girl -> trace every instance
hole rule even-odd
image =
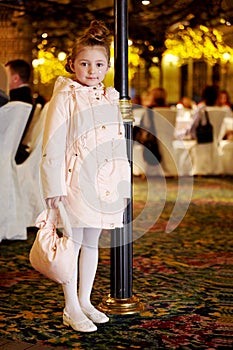
[[[69,284],[63,285],[65,304],[63,315],[63,323],[78,331],[89,332],[98,330],[95,324],[109,322],[108,317],[93,306],[90,300],[91,292],[98,264],[98,241],[102,229],[111,229],[123,226],[123,215],[126,199],[130,197],[130,168],[127,156],[123,122],[119,110],[119,93],[113,88],[105,88],[102,82],[110,66],[110,42],[109,31],[102,21],[92,21],[90,26],[74,45],[71,56],[67,58],[66,70],[74,75],[73,79],[62,77],[58,77],[54,87],[54,92],[49,104],[46,120],[43,143],[43,153],[41,167],[43,194],[48,208],[57,208],[59,200],[64,202],[72,227],[72,237],[75,243],[79,268],[79,289],[77,293],[78,266]]]

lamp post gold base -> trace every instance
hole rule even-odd
[[[102,302],[98,305],[98,309],[103,312],[110,314],[121,315],[128,315],[138,313],[144,310],[144,305],[140,302],[138,297],[134,296],[130,298],[126,299],[120,299],[112,298],[109,294],[107,297],[103,298]]]

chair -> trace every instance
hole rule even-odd
[[[32,117],[29,124],[28,129],[27,129],[22,141],[22,144],[30,146],[31,140],[32,135],[31,135],[37,123],[39,118],[40,118],[40,114],[42,109],[42,105],[40,104],[36,104],[35,107]]]
[[[0,217],[0,225],[1,229],[0,234],[0,241],[3,239],[26,239],[26,227],[24,219],[24,208],[21,201],[21,183],[18,178],[16,169],[15,156],[18,146],[32,108],[32,105],[22,102],[15,101],[13,102],[9,102],[0,108],[0,143],[1,147],[0,164],[0,194],[1,192],[0,201],[1,214]]]
[[[159,148],[162,158],[161,165],[163,169],[165,176],[177,176],[177,167],[175,159],[173,145],[172,143],[174,138],[176,118],[176,113],[177,113],[175,109],[165,108],[153,108],[156,133],[158,140]]]
[[[133,175],[138,176],[142,175],[153,176],[160,176],[164,175],[161,165],[152,166],[145,162],[143,155],[143,146],[140,144],[134,141],[133,146]],[[141,120],[143,116],[146,112],[148,110],[144,107],[142,107],[133,110],[134,119],[134,126],[139,126]]]
[[[219,143],[221,136],[222,125],[225,115],[226,111],[219,107],[207,107],[206,109],[208,112],[210,122],[213,127],[213,134],[214,139],[213,143],[197,144],[196,140],[183,141],[179,140],[174,140],[173,143],[175,157],[179,175],[183,176],[202,175],[219,175],[223,173],[222,159],[221,152],[219,147]]]
[[[133,111],[134,123],[132,124],[136,125],[140,125],[140,123],[141,119],[144,114],[146,110],[146,108],[144,107],[137,107],[139,108],[134,108]]]
[[[42,150],[42,144],[44,127],[46,114],[48,107],[48,102],[43,108],[41,112],[39,117],[34,125],[34,127],[31,131],[30,144],[30,154],[28,158],[21,164],[17,164],[17,174],[20,184],[21,182],[22,201],[24,209],[24,219],[26,227],[35,226],[35,221],[38,215],[44,210],[45,206],[43,199],[41,188],[40,170],[40,165]]]
[[[222,161],[223,173],[225,175],[233,175],[233,141],[225,140],[221,140],[220,143],[221,157]]]
[[[181,176],[192,176],[193,174],[193,161],[194,163],[193,156],[193,148],[194,148],[196,144],[196,140],[180,140],[178,139],[173,141],[173,147],[175,162],[177,167],[178,175]]]
[[[220,133],[219,138],[220,142],[223,138],[224,140],[224,137],[228,131],[233,130],[233,117],[225,117],[222,124]]]
[[[177,112],[175,109],[171,109],[166,107],[161,108],[155,107],[154,109],[153,107],[153,111],[158,113],[162,116],[174,127],[176,122],[176,118]]]
[[[207,107],[206,109],[208,113],[210,121],[211,125],[212,124],[214,132],[214,140],[217,142],[221,141],[220,140],[221,128],[225,117],[227,112],[223,108],[219,107]]]
[[[157,166],[153,166],[149,165],[144,161],[143,156],[143,146],[134,142],[133,151],[133,174],[138,175],[145,174],[149,176],[177,176],[177,168],[174,159],[174,154],[173,150],[172,141],[174,137],[175,124],[176,118],[176,111],[169,108],[153,108],[153,115],[156,133],[158,141],[159,150],[161,154],[162,159],[161,164]]]

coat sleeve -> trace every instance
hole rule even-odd
[[[67,194],[66,190],[65,173],[66,175],[65,158],[66,147],[67,127],[67,120],[68,102],[61,93],[51,98],[47,112],[44,133],[43,140],[41,165],[40,167],[43,192],[44,198],[49,198],[57,196],[63,196]]]

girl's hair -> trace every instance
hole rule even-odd
[[[108,62],[110,61],[110,48],[111,44],[110,31],[105,25],[103,21],[93,20],[90,25],[89,27],[79,39],[77,39],[73,47],[72,52],[67,58],[67,62],[65,66],[66,71],[70,73],[74,73],[70,67],[70,63],[73,63],[78,53],[83,47],[90,46],[100,46],[105,48],[107,56]]]

